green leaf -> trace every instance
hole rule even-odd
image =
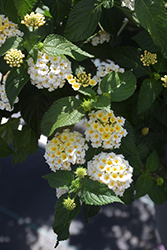
[[[130,166],[134,167],[133,168],[133,175],[139,175],[141,172],[142,162],[139,156],[137,156],[131,155],[133,156],[128,157],[128,162],[129,160]]]
[[[136,199],[138,199],[138,198],[143,196],[149,193],[153,186],[154,182],[152,178],[151,177],[151,176],[145,174],[141,174],[143,175],[140,175],[136,182],[135,191],[136,189]]]
[[[141,25],[148,31],[156,45],[161,47],[163,50],[166,42],[167,30],[167,23],[165,6],[163,1],[156,0],[152,1],[148,0],[136,0],[135,3],[135,12],[139,20]]]
[[[135,142],[135,139],[133,127],[131,126],[129,122],[126,121],[124,128],[127,130],[128,134],[127,133],[126,137],[123,137],[121,143],[121,149],[122,149],[127,153],[136,157],[137,155],[137,150]]]
[[[64,170],[58,170],[54,173],[51,173],[44,176],[42,177],[47,180],[50,186],[53,188],[67,187],[71,185],[71,183],[74,179],[74,177],[72,173],[68,171]]]
[[[152,39],[150,35],[146,30],[143,30],[139,32],[133,37],[131,38],[136,41],[143,50],[146,50],[150,52],[154,52],[155,54],[155,52],[160,50],[160,47],[159,47],[154,44]]]
[[[52,101],[52,98],[50,97],[45,96],[42,91],[38,89],[34,86],[32,85],[28,82],[21,91],[19,97],[20,108],[21,114],[23,118],[25,121],[36,134],[38,136],[42,135],[41,134],[41,130],[40,126],[41,124],[42,118],[44,114],[50,105]]]
[[[66,55],[69,56],[78,61],[81,61],[88,57],[93,58],[91,57],[95,57],[84,51],[75,45],[73,44],[65,38],[59,35],[53,34],[51,34],[47,36],[43,43],[44,46],[43,51],[52,56],[62,55]]]
[[[153,202],[159,205],[163,204],[163,201],[164,203],[167,199],[167,192],[166,187],[165,185],[159,186],[158,187],[155,180],[152,187],[149,191],[149,193],[148,193]]]
[[[71,12],[67,21],[67,24],[64,32],[64,36],[69,40],[75,42],[83,40],[87,38],[91,35],[92,35],[96,28],[100,19],[101,14],[101,10],[99,7],[100,3],[95,0],[80,0],[74,7]]]
[[[138,114],[140,114],[145,111],[149,109],[162,90],[162,85],[157,81],[153,79],[145,79],[142,83],[139,94],[138,99],[137,107],[138,109]]]
[[[20,21],[18,16],[16,7],[14,1],[15,0],[2,0],[4,12],[5,12],[5,16],[7,16],[8,17],[10,21],[12,21],[16,23],[19,23]]]
[[[80,197],[82,201],[89,205],[92,205],[99,206],[115,202],[119,202],[123,203],[114,193],[113,191],[108,188],[108,186],[102,183],[97,182],[99,181],[94,181],[90,179],[87,179],[82,186],[81,194]]]
[[[85,222],[87,223],[89,222],[89,218],[93,217],[99,213],[100,209],[100,207],[98,206],[90,205],[83,203],[82,207],[83,215]]]
[[[14,49],[18,49],[20,47],[23,40],[23,38],[15,36],[8,38],[5,42],[0,48],[0,56],[2,56],[6,54],[6,52],[12,48]]]
[[[27,64],[25,64],[21,66],[23,67],[18,68],[14,68],[12,69],[7,77],[5,87],[6,93],[11,107],[13,107],[14,102],[16,98],[22,89],[28,81],[30,77],[28,73],[27,72]]]
[[[14,153],[13,151],[4,139],[0,137],[0,158],[3,158],[8,156]]]
[[[31,12],[34,6],[37,1],[38,0],[14,0],[14,3],[17,10],[18,15],[22,18],[28,13]]]
[[[136,88],[136,78],[131,71],[127,71],[123,73],[113,71],[104,76],[103,78],[100,85],[100,88],[103,93],[105,92],[110,94],[111,98],[111,101],[114,101],[119,102],[128,99],[134,92]]]
[[[126,205],[130,205],[134,200],[134,187],[132,184],[132,186],[125,190],[125,191],[122,197],[121,198],[121,199],[124,203]]]
[[[92,101],[91,104],[94,108],[99,109],[104,109],[108,111],[109,113],[111,109],[111,99],[105,96],[99,96],[97,101]]]
[[[5,124],[1,124],[0,127],[0,135],[7,143],[9,145],[12,143],[13,131],[17,130],[20,123],[20,118],[10,118]]]
[[[133,73],[137,78],[145,75],[149,73],[147,70],[147,68],[144,68],[141,61],[140,60],[140,56],[141,52],[138,48],[130,46],[124,46],[117,48],[113,50],[112,51],[112,57],[115,62],[119,64],[119,66],[123,67],[127,69],[133,69]]]
[[[96,92],[92,89],[88,88],[84,88],[82,85],[78,91],[78,92],[82,94],[90,97],[95,98],[96,94]]]
[[[52,134],[56,128],[67,126],[75,124],[81,120],[84,116],[84,112],[81,106],[81,101],[72,96],[67,97],[61,98],[53,103],[49,109],[44,115],[42,120],[41,127],[43,134],[47,135],[47,136]],[[56,109],[56,113],[55,111]]]
[[[147,159],[146,164],[146,170],[149,171],[154,171],[158,169],[159,167],[159,162],[160,164],[158,155],[155,150],[153,153],[151,153]]]
[[[65,194],[61,196],[56,203],[55,211],[55,215],[54,219],[53,228],[54,231],[58,236],[57,240],[59,241],[68,239],[69,237],[69,229],[72,219],[74,219],[78,214],[80,210],[80,201],[78,197],[75,198],[76,207],[74,210],[70,211],[64,208],[63,203],[64,199],[68,198],[68,194]]]
[[[34,153],[38,148],[38,139],[35,134],[28,125],[24,125],[22,131],[17,130],[13,131],[12,136],[14,146],[15,152],[14,150],[13,165],[14,165],[23,161],[29,156],[27,155]]]

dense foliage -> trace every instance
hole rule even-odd
[[[99,212],[100,206],[114,202],[121,202],[128,205],[136,199],[147,194],[155,203],[160,204],[167,200],[167,167],[163,161],[167,139],[167,42],[167,15],[165,2],[161,0],[134,0],[129,1],[99,0],[1,0],[0,5],[0,71],[2,75],[0,89],[0,116],[9,119],[6,123],[0,125],[0,157],[3,158],[13,154],[13,165],[23,161],[38,149],[38,141],[41,134],[49,137],[44,157],[53,172],[43,177],[51,187],[56,189],[59,198],[56,204],[53,228],[58,237],[58,242],[69,238],[69,227],[72,219],[76,217],[81,207],[85,221]],[[81,122],[83,134],[75,130],[74,124]],[[21,121],[23,125],[22,129],[18,129]]]

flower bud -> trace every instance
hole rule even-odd
[[[63,204],[66,209],[70,211],[74,210],[76,206],[75,201],[74,203],[74,199],[71,199],[69,196],[66,200],[65,198]]]
[[[159,186],[163,185],[164,181],[163,178],[159,177],[158,177],[156,181],[157,181],[157,186]]]
[[[75,173],[78,178],[84,178],[87,174],[87,172],[85,168],[81,167],[80,167],[78,168],[77,168]]]
[[[149,128],[148,127],[144,127],[141,132],[143,136],[144,135],[147,135],[149,132]]]

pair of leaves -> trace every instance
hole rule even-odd
[[[132,72],[131,71],[127,71],[123,73],[113,71],[109,73],[104,77],[103,78],[100,84],[100,88],[103,93],[109,93],[111,98],[111,101],[115,102],[119,102],[127,99],[133,94],[136,88],[136,78]]]

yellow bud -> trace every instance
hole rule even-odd
[[[142,135],[147,135],[149,132],[149,128],[148,127],[144,127],[141,132],[142,132]]]

